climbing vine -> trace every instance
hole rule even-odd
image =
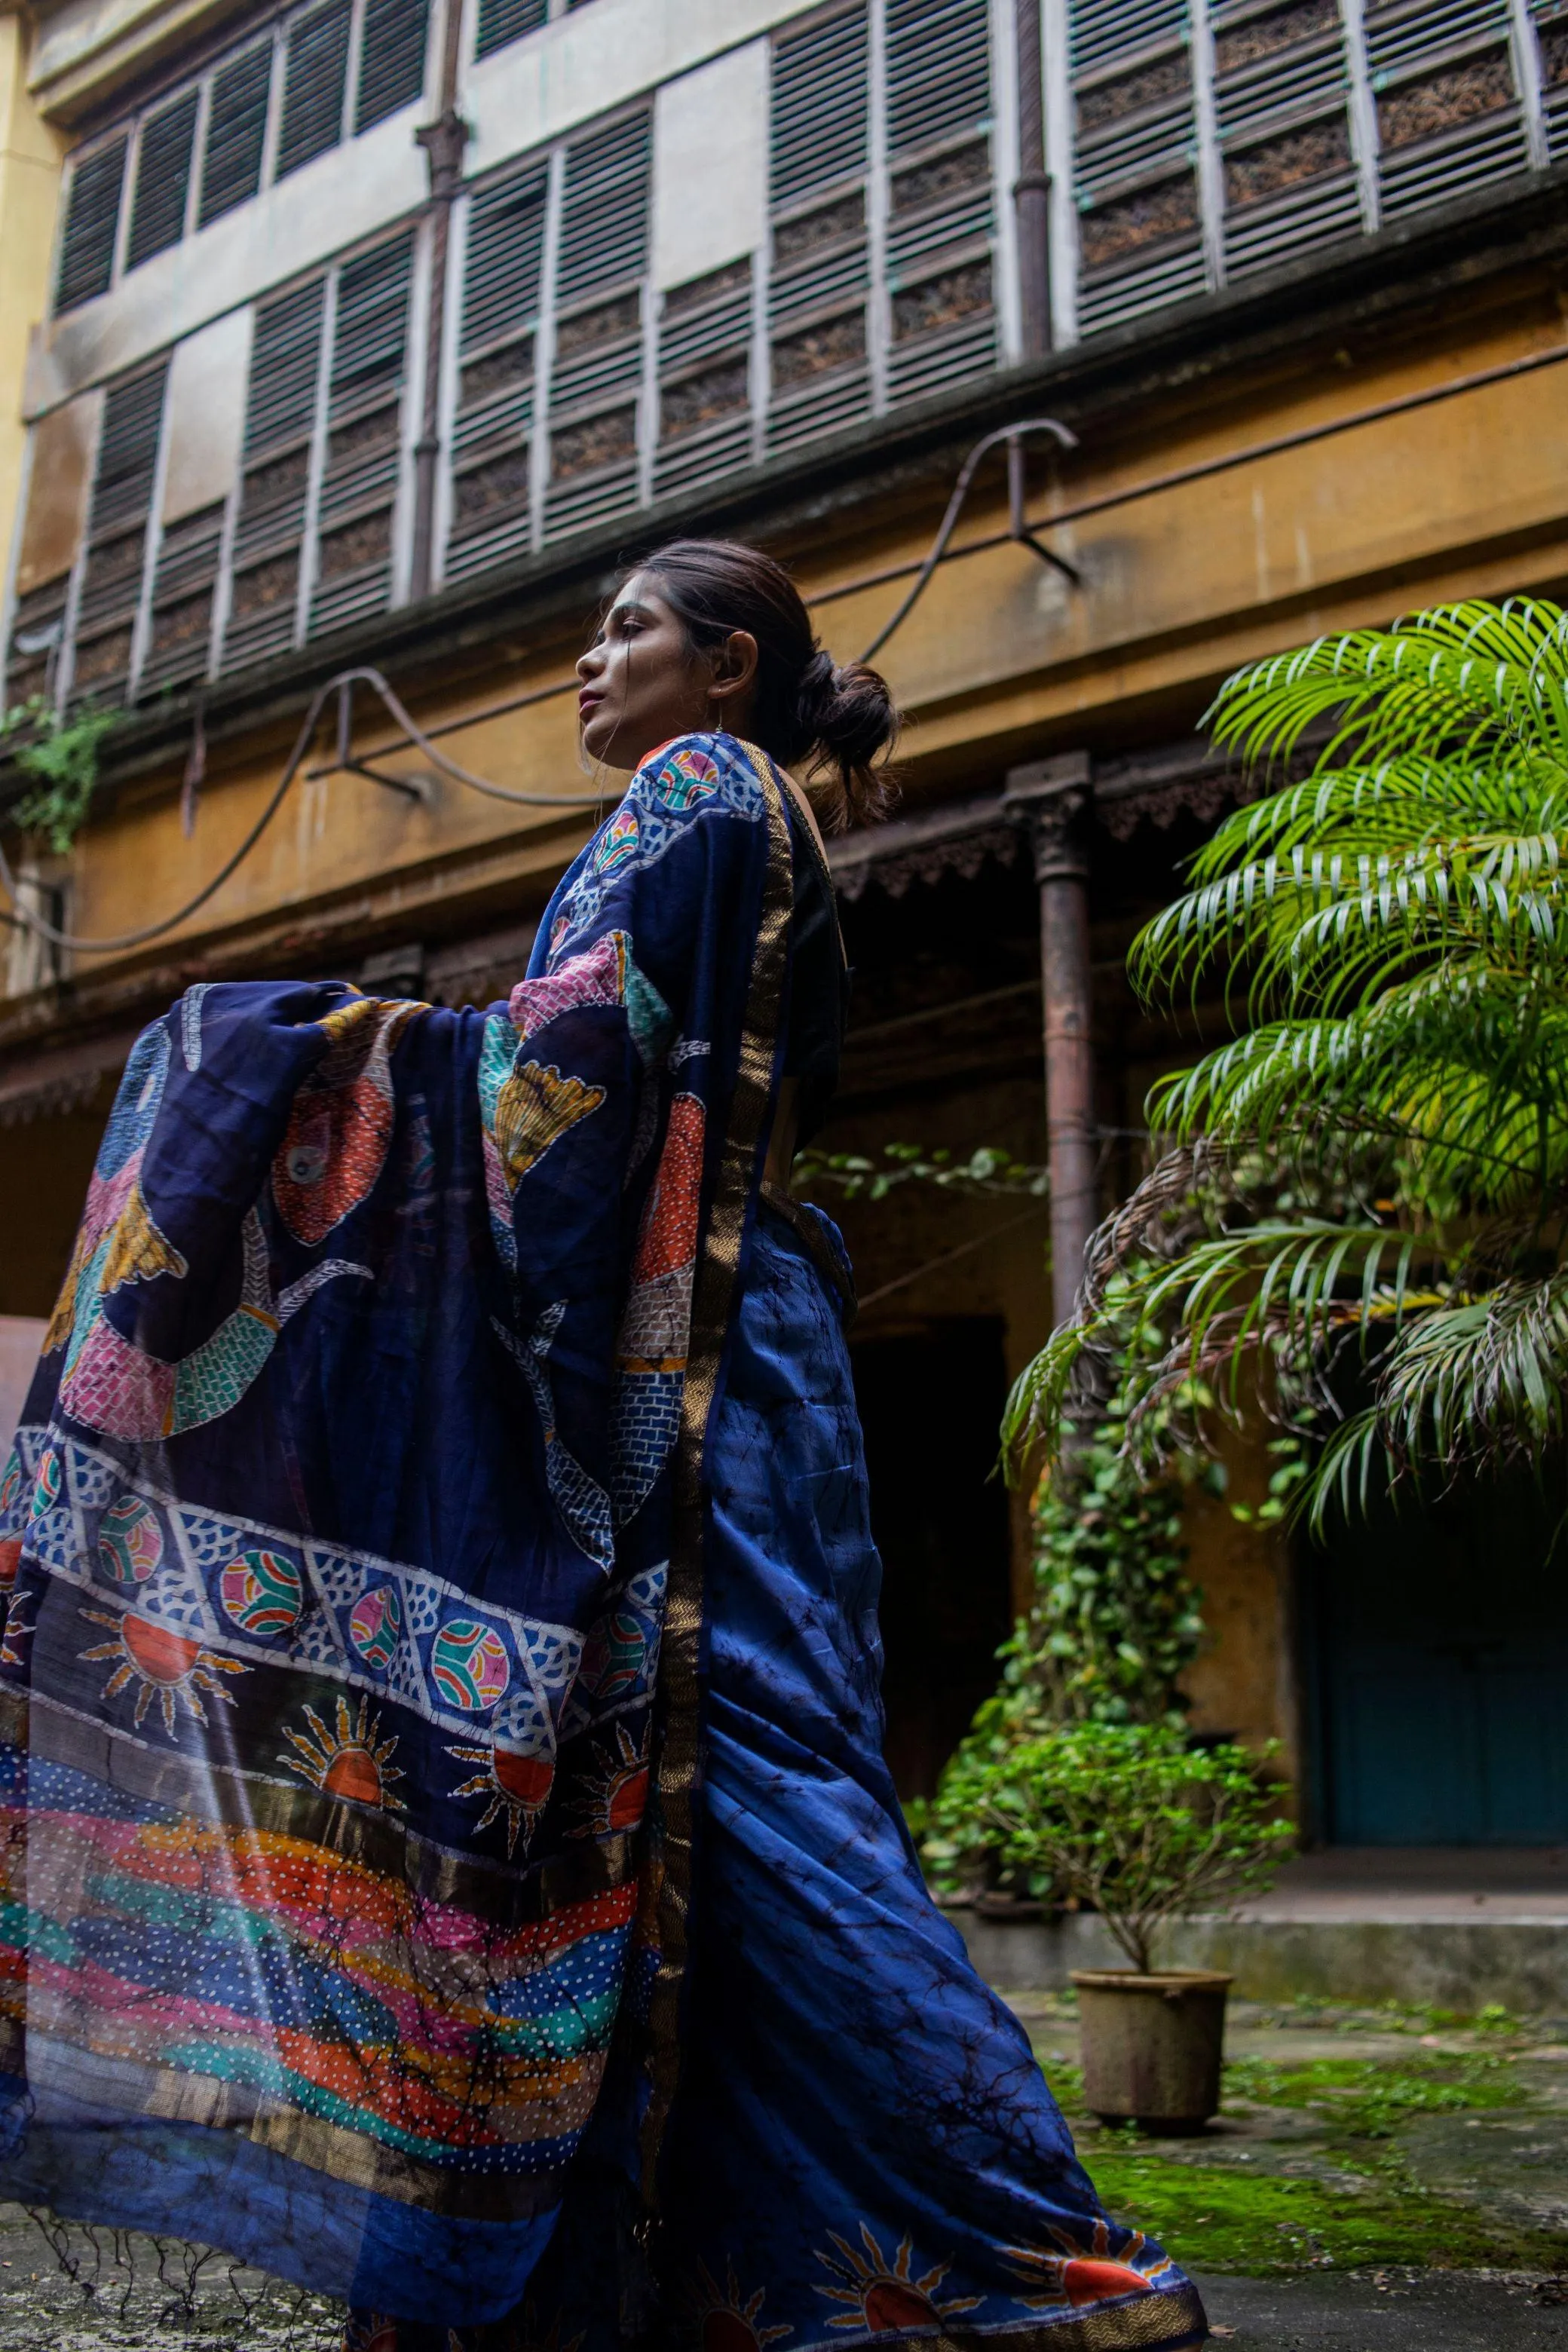
[[[40,694],[0,714],[0,740],[21,737],[9,754],[15,766],[34,786],[7,810],[9,820],[23,831],[40,835],[54,854],[63,856],[69,852],[89,812],[99,781],[99,752],[103,740],[117,723],[118,714],[110,709],[87,707],[66,715]]]
[[[1222,1493],[1224,1467],[1184,1444],[1173,1425],[1158,1471],[1125,1444],[1130,1367],[1124,1353],[1115,1391],[1089,1427],[1073,1430],[1034,1496],[1033,1600],[1001,1652],[1002,1677],[946,1768],[935,1797],[916,1810],[915,1828],[932,1880],[951,1891],[991,1878],[1010,1881],[989,1824],[1027,1772],[1029,1747],[1054,1727],[1075,1722],[1181,1727],[1185,1707],[1175,1683],[1204,1641],[1201,1593],[1188,1576],[1181,1515],[1184,1494],[1195,1486]],[[1205,1401],[1195,1395],[1172,1401],[1170,1422]]]

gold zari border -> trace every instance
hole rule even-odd
[[[650,2208],[658,2207],[658,2160],[680,2070],[681,1998],[688,1956],[688,1929],[700,1757],[700,1657],[704,1608],[702,1461],[725,1339],[736,1306],[742,1242],[773,1101],[775,1060],[793,907],[793,856],[784,797],[766,754],[748,743],[742,746],[763,792],[769,848],[760,920],[750,975],[735,1087],[697,1271],[680,1426],[675,1450],[671,1555],[659,1673],[661,1737],[657,1777],[658,1964],[648,2007],[652,2095],[642,2129],[643,2195]]]

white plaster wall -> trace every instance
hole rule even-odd
[[[226,315],[177,345],[171,359],[166,432],[169,451],[161,514],[166,524],[226,498],[237,475],[246,408],[254,312],[249,308]]]
[[[656,167],[655,217],[673,283],[750,250],[760,240],[766,200],[765,33],[806,10],[802,0],[596,0],[467,68],[462,106],[474,128],[465,169],[478,175],[682,77],[698,86],[669,100],[668,121],[680,122],[680,186],[663,197]],[[120,373],[415,211],[426,198],[426,164],[412,134],[429,109],[424,100],[306,165],[258,197],[145,263],[104,296],[43,330],[30,357],[23,409],[30,422],[90,384]],[[142,0],[83,0],[55,21],[55,34],[85,54],[91,26],[143,14]],[[689,266],[688,252],[714,256]],[[703,67],[716,77],[703,88]]]
[[[408,108],[312,161],[262,194],[142,264],[106,295],[54,322],[37,339],[29,362],[24,410],[30,420],[85,385],[121,372],[416,209],[424,201],[426,170],[412,135],[425,110],[422,104]]]
[[[593,119],[805,11],[802,0],[595,0],[469,68],[467,109],[477,131],[468,166],[475,173]]]
[[[654,107],[653,146],[652,274],[659,289],[679,285],[753,252],[764,239],[767,216],[768,109],[768,43],[757,39],[658,88]]]

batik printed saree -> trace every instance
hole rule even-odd
[[[1050,2334],[1066,2347],[1199,2342],[1203,2315],[1173,2265],[1103,2217],[1030,2059],[925,1899],[879,1763],[873,1624],[845,1697],[781,1619],[708,1598],[748,1517],[787,1573],[829,1560],[824,1611],[874,1571],[842,1340],[793,1233],[756,1199],[787,992],[791,845],[784,793],[765,759],[724,737],[691,737],[651,757],[553,897],[527,979],[484,1015],[289,983],[194,989],[139,1041],[105,1137],[76,1250],[0,1496],[0,1703],[7,1811],[3,2192],[95,2221],[200,2239],[352,2305],[351,2340],[390,2346],[700,2336],[710,2352],[892,2335]],[[964,2098],[973,2114],[1023,2097],[1021,2130],[888,2155],[879,2199],[810,2157],[823,2082],[854,2083],[855,1987],[910,2023],[906,2057],[938,2074],[966,2001]],[[792,1715],[797,1738],[758,1769],[733,1688],[754,1667]],[[898,2067],[866,2082],[865,2150],[899,2151]],[[773,2032],[781,2070],[761,2114],[735,2031]],[[786,1427],[765,1400],[815,1362],[823,1396]],[[836,1743],[872,1806],[835,1813]],[[816,2015],[796,1978],[815,1959],[828,1994]],[[965,2290],[937,2290],[959,2251]],[[751,1836],[774,1809],[789,1836]]]

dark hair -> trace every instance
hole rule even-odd
[[[739,629],[751,635],[758,645],[757,697],[751,730],[759,744],[784,767],[808,760],[813,782],[828,787],[814,795],[826,832],[879,820],[888,814],[897,793],[888,769],[872,764],[897,736],[900,719],[881,675],[858,662],[839,666],[816,643],[805,605],[786,571],[769,556],[743,544],[714,540],[671,541],[632,569],[657,579],[662,594],[698,649],[708,650]]]

